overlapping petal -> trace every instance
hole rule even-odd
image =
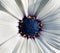
[[[46,43],[45,44],[47,43],[53,47],[60,50],[60,35],[56,35],[46,32],[42,32],[40,37],[42,40],[43,38]]]
[[[16,17],[20,19],[24,18],[23,17],[23,13],[17,5],[15,1],[16,0],[0,0],[0,4],[10,13],[8,14],[11,14]]]
[[[0,53],[12,53],[12,51],[19,40],[19,39],[18,35],[14,37],[1,46],[0,47]]]
[[[17,34],[18,32],[18,26],[17,28],[18,24],[17,22],[19,21],[15,19],[15,18],[8,14],[4,12],[0,11],[0,43],[1,43],[8,39],[8,38],[13,36]]]
[[[38,38],[40,39],[36,38],[37,39],[35,39],[37,43],[38,41],[38,43],[42,49],[42,53],[47,53],[47,52],[51,53],[55,53],[47,44],[46,46],[46,42],[44,42],[45,39]]]
[[[46,20],[43,20],[44,25],[43,30],[49,32],[53,33],[57,35],[60,34],[60,13],[56,13],[58,14],[51,16],[51,20],[49,16]]]
[[[28,14],[31,15],[35,15],[36,12],[41,2],[41,0],[28,0]]]
[[[28,16],[28,0],[23,1],[25,0],[15,0],[17,4],[23,13],[24,15]]]
[[[42,20],[43,19],[52,14],[54,13],[52,12],[55,12],[60,6],[60,0],[49,0],[48,2],[41,11],[38,15],[37,18]]]

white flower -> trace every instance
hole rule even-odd
[[[0,7],[0,53],[55,53],[55,51],[54,51],[56,47],[56,49],[60,50],[60,0],[0,0],[0,4],[4,7]],[[41,33],[40,31],[39,36],[34,38],[35,39],[31,38],[27,38],[29,39],[23,37],[23,36],[20,35],[20,33],[18,33],[18,29],[19,31],[18,27],[19,23],[18,23],[20,19],[21,21],[26,14],[26,17],[31,15],[35,16],[33,15],[36,15],[37,19],[41,20],[42,24],[43,22],[43,27]],[[53,46],[54,48],[52,48]]]

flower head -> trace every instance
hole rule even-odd
[[[0,53],[55,53],[55,51],[53,50],[58,49],[60,50],[60,0],[24,0],[26,1],[22,0],[0,0],[1,7],[0,8],[1,8],[0,11]]]

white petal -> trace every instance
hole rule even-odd
[[[59,50],[60,50],[60,42],[58,42],[50,40],[51,41],[47,41],[47,43],[51,45],[53,47]]]
[[[27,16],[28,15],[28,11],[27,13],[28,9],[28,0],[23,1],[25,0],[15,0],[17,4],[24,14],[25,15]]]
[[[36,42],[38,49],[39,47],[40,53],[44,53],[44,52],[39,43],[37,39],[35,37],[35,42]]]
[[[0,43],[1,43],[5,40],[12,36],[16,35],[18,33],[18,29],[15,27],[10,26],[6,25],[0,25],[0,41],[1,39]]]
[[[55,53],[52,49],[48,48],[50,47],[45,44],[47,43],[42,42],[45,40],[42,41],[40,37],[40,41],[38,38],[34,39],[38,42],[43,50],[43,53],[47,53],[47,52],[51,53]]]
[[[23,39],[24,38],[20,37],[18,42],[12,51],[12,53],[17,53],[18,50],[20,45],[22,44],[23,40]]]
[[[60,25],[57,23],[58,24],[54,23],[50,23],[52,24],[48,24],[44,25],[44,29],[51,30],[60,30]]]
[[[42,50],[38,50],[40,49],[38,48],[36,43],[35,43],[34,39],[31,39],[31,53],[40,53],[41,51]]]
[[[0,47],[0,53],[12,53],[12,51],[19,40],[18,36],[15,37],[11,39],[3,45],[1,46]]]
[[[24,41],[23,45],[19,52],[20,53],[26,53],[27,51],[27,37]]]
[[[31,53],[31,39],[28,39],[27,51],[27,53]]]
[[[15,0],[18,6],[21,10],[21,13],[22,11],[24,15],[25,13],[23,5],[22,0]]]
[[[55,12],[60,6],[60,0],[49,0],[49,1],[46,5],[38,15],[37,18],[40,18],[41,20],[52,14],[54,13],[52,12]]]
[[[20,0],[22,1],[25,12],[26,16],[28,16],[28,0],[23,1],[25,0]]]
[[[60,18],[55,18],[57,19],[48,23],[45,23],[43,29],[45,31],[57,34],[60,34]]]
[[[27,41],[24,37],[21,41],[21,43],[17,52],[18,53],[26,53],[26,47]]]
[[[20,45],[20,39],[12,51],[12,53],[17,53],[17,51]]]
[[[42,1],[37,3],[39,6],[40,7],[36,6],[39,8],[36,8],[35,12],[37,9],[36,15],[38,15],[47,3],[49,0],[40,0]],[[41,4],[38,4],[39,3]]]
[[[52,17],[52,19],[47,19],[50,21],[44,22],[44,25],[43,30],[48,32],[56,34],[60,34],[60,17],[59,19],[60,15],[59,13],[57,16]]]
[[[10,37],[11,37],[17,34],[18,32],[17,22],[18,22],[16,19],[9,15],[3,12],[0,12],[0,41],[1,39],[0,43],[2,43],[2,42]]]
[[[58,41],[59,41],[60,37],[60,35],[57,35],[44,31],[42,32],[41,33],[41,37],[43,37],[48,38],[46,37],[52,38]],[[45,36],[45,34],[46,34],[46,35]]]
[[[51,23],[55,22],[55,24],[57,20],[58,21],[60,21],[60,11],[58,9],[58,11],[49,16],[42,20],[42,21],[44,24]],[[59,23],[60,22],[58,22],[58,23]]]
[[[19,20],[15,19],[15,17],[13,17],[7,13],[3,11],[0,11],[0,25],[12,25],[16,27],[17,25],[18,27],[18,21]]]
[[[52,45],[52,47],[53,47],[60,50],[60,36],[59,35],[55,35],[47,32],[42,32],[40,38],[44,39],[48,44]]]
[[[22,19],[23,15],[23,11],[22,13],[21,11],[17,5],[15,1],[16,0],[0,0],[2,6],[10,13],[20,19]],[[13,4],[13,5],[12,6],[12,4]]]
[[[45,31],[52,34],[59,35],[60,35],[60,30],[48,30],[44,29],[44,31]]]
[[[36,12],[41,2],[41,0],[28,0],[28,14],[31,15],[35,15]]]

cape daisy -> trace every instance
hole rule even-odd
[[[55,53],[54,49],[51,47],[53,47],[60,50],[60,0],[24,0],[26,1],[22,0],[0,0],[0,4],[3,6],[0,8],[0,53]]]

